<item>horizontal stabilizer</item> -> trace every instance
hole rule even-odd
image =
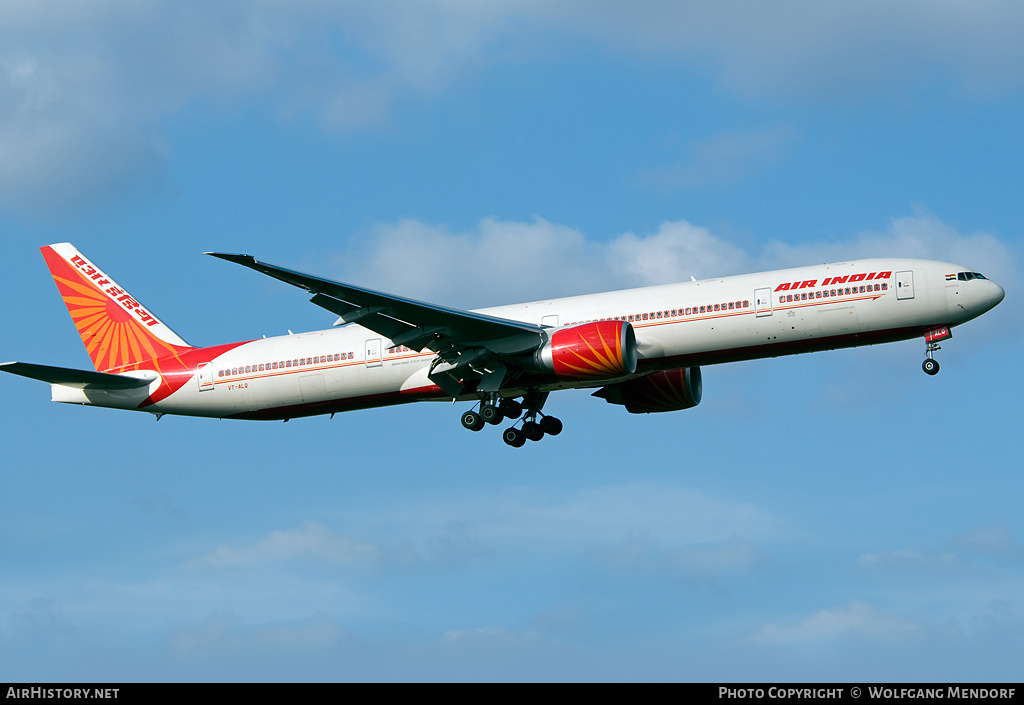
[[[54,384],[80,389],[124,390],[138,388],[149,384],[155,377],[141,378],[105,373],[18,362],[0,363],[0,371],[6,372]]]

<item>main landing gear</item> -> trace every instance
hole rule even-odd
[[[502,436],[505,443],[513,447],[522,447],[527,440],[538,441],[546,435],[555,436],[562,432],[563,424],[557,417],[543,415],[540,410],[547,397],[547,393],[530,393],[524,399],[523,403],[511,398],[502,398],[499,402],[496,395],[489,395],[482,400],[478,411],[472,409],[463,413],[461,420],[463,427],[473,431],[479,431],[487,424],[498,425],[505,419],[518,419],[522,416],[523,421],[520,429],[515,424],[504,431]]]

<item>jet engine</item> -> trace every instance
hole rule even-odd
[[[652,413],[674,411],[695,407],[700,403],[702,395],[702,378],[699,366],[660,371],[641,378],[617,384],[605,386],[593,394],[613,404],[624,405],[629,413]]]
[[[550,372],[562,379],[608,379],[634,373],[636,369],[637,357],[635,334],[630,323],[617,320],[606,320],[586,323],[556,330],[550,336],[547,342],[535,352],[535,361],[540,368]]]

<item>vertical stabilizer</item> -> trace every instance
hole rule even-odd
[[[69,243],[59,243],[40,248],[56,284],[97,371],[122,370],[138,366],[142,363],[170,355],[178,355],[191,347],[154,315]]]

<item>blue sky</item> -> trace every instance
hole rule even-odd
[[[46,385],[11,377],[2,381],[4,454],[0,504],[0,680],[654,679],[659,680],[1014,680],[1024,651],[1024,527],[1016,436],[1022,345],[1020,308],[1024,176],[1024,12],[1017,3],[560,3],[433,3],[205,2],[6,2],[0,9],[0,232],[4,246],[2,358],[84,368],[90,364],[36,248],[71,240],[192,344],[204,345],[329,326],[333,318],[284,285],[200,254],[207,250],[246,251],[281,265],[464,308],[859,257],[912,256],[953,261],[989,275],[1008,291],[1003,304],[944,343],[937,378],[920,372],[924,341],[706,368],[704,402],[686,412],[636,417],[578,391],[552,396],[548,409],[566,422],[563,435],[513,451],[494,433],[467,434],[448,404],[425,404],[272,424],[171,418],[51,404]]]

